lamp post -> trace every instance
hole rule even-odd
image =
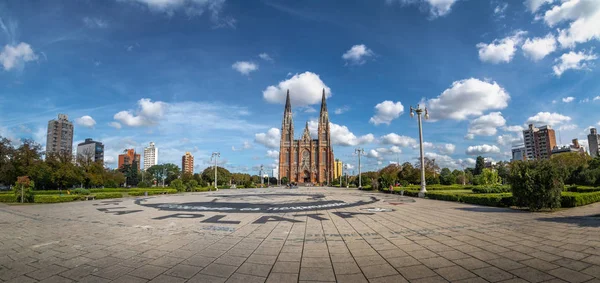
[[[358,148],[357,149],[356,147],[355,152],[358,156],[358,168],[359,180],[359,184],[358,188],[360,189],[362,188],[361,171],[361,155],[364,155],[364,149]]]
[[[426,108],[422,109],[418,104],[416,108],[410,107],[410,114],[411,118],[414,117],[414,113],[417,114],[419,130],[420,153],[421,173],[421,188],[418,194],[419,197],[424,197],[426,192],[425,170],[424,157],[423,141],[422,128],[422,122],[421,115],[425,112],[425,119],[429,119],[428,111]]]
[[[263,173],[263,166],[261,163],[260,167],[259,176],[260,174],[261,182],[261,187],[263,187],[264,181],[264,177],[262,171]]]
[[[217,191],[218,191],[217,180],[217,172],[218,158],[220,157],[220,153],[218,152],[213,152],[211,156],[211,159],[214,159],[215,164],[214,167],[215,172],[214,170],[215,175],[214,180],[214,186],[216,190]]]

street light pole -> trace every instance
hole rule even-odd
[[[259,176],[260,174],[261,182],[261,187],[263,187],[264,181],[263,172],[262,174],[263,170],[263,166],[261,163],[260,167]]]
[[[424,153],[423,142],[422,125],[422,121],[421,116],[424,111],[425,115],[425,119],[429,118],[428,110],[425,108],[422,110],[418,104],[416,108],[410,107],[410,114],[411,118],[414,117],[414,113],[416,112],[418,120],[419,132],[420,151],[421,175],[421,188],[418,194],[419,197],[424,197],[426,192],[427,192],[426,187],[425,174]]]
[[[220,153],[218,152],[213,152],[211,156],[211,159],[215,158],[214,159],[215,163],[214,168],[215,171],[214,172],[215,175],[214,180],[214,186],[216,191],[218,191],[217,180],[217,173],[218,157],[220,157]]]
[[[355,152],[358,156],[358,168],[359,180],[359,184],[358,188],[361,189],[362,187],[361,170],[361,155],[364,155],[364,149],[358,148],[357,149],[356,147]]]

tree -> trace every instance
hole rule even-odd
[[[181,179],[184,183],[188,183],[189,181],[193,180],[194,177],[192,173],[188,172],[181,174]]]
[[[30,180],[28,176],[20,176],[22,177],[18,177],[14,187],[13,188],[14,193],[16,198],[18,202],[33,202],[34,200],[33,187],[34,189],[34,182]]]
[[[583,154],[575,152],[567,152],[569,153],[564,153],[552,155],[550,159],[563,177],[566,183],[571,184],[576,183],[580,172],[586,170],[589,166],[589,161],[592,160],[587,154]]]
[[[497,163],[496,169],[501,180],[501,183],[505,183],[505,182],[509,176],[510,172],[509,165],[511,164],[503,161]]]
[[[83,171],[78,167],[72,163],[72,157],[70,153],[62,152],[60,153],[50,154],[46,157],[46,161],[51,169],[52,173],[51,180],[59,189],[63,189],[68,188],[81,184],[83,180]]]
[[[217,184],[220,185],[226,185],[230,182],[232,175],[228,170],[222,167],[218,166],[217,169]],[[214,166],[210,166],[212,167],[207,167],[202,173],[202,178],[209,183],[213,183],[214,181],[214,174],[215,174],[214,170]],[[260,177],[257,182],[260,183]]]
[[[175,179],[177,180],[173,180],[170,184],[169,187],[175,189],[179,192],[181,192],[185,190],[185,187],[183,183],[180,179]]]
[[[499,176],[497,171],[492,169],[486,168],[484,168],[482,172],[483,173],[479,175],[480,180],[479,183],[481,185],[492,186],[499,185],[501,184],[501,180]]]
[[[198,182],[192,179],[185,183],[185,187],[186,191],[190,192],[194,191],[194,189],[198,186]]]
[[[180,169],[177,165],[170,163],[155,165],[147,169],[148,173],[154,177],[158,185],[164,180],[165,185],[168,185],[172,181],[180,177]]]
[[[282,177],[281,180],[281,184],[284,185],[288,184],[289,180],[288,177]]]
[[[13,183],[16,179],[17,174],[16,170],[14,166],[14,155],[15,151],[12,145],[10,140],[6,138],[0,137],[0,184],[8,185]]]
[[[456,181],[456,176],[447,168],[443,168],[440,173],[440,183],[444,185],[451,185],[455,183]]]
[[[536,211],[544,208],[548,208],[552,209],[560,207],[561,198],[561,194],[564,184],[558,169],[550,160],[542,160],[540,161],[514,161],[511,166],[509,181],[511,188],[515,205],[522,207],[528,207],[531,211]]]
[[[379,180],[379,184],[382,188],[386,188],[390,186],[390,185],[394,186],[398,179],[398,176],[401,171],[401,169],[399,165],[395,164],[391,164],[379,170],[379,177],[378,182]]]
[[[476,160],[476,165],[474,170],[473,175],[479,175],[482,173],[485,166],[485,161],[483,157],[482,156],[478,156]]]

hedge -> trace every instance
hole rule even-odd
[[[8,203],[12,202],[16,202],[17,201],[17,197],[15,196],[13,192],[10,193],[12,194],[0,194],[0,202]]]
[[[36,195],[34,199],[35,204],[36,203],[53,203],[68,202],[82,199],[84,197],[76,195]]]
[[[478,187],[472,188],[472,190],[474,193],[481,194],[500,193],[504,193],[511,192],[511,188],[507,186],[501,186],[499,187]]]
[[[569,192],[563,192],[561,195],[561,207],[572,207],[581,206],[589,204],[596,202],[600,202],[600,192],[583,193]]]
[[[98,193],[94,194],[96,200],[97,199],[105,199],[118,198],[122,198],[123,196],[123,194],[121,193],[114,192],[112,193]]]
[[[583,193],[596,192],[600,192],[600,188],[585,186],[581,186],[573,185],[572,186],[568,186],[565,190],[569,192],[578,192]]]
[[[147,191],[148,195],[167,194],[173,194],[177,193],[177,190],[176,189],[172,189],[154,190],[145,190],[141,189],[143,190],[127,191],[128,195],[133,196],[144,196]]]

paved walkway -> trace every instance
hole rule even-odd
[[[0,282],[260,282],[485,282],[600,282],[600,216],[600,203],[555,213],[532,213],[431,200],[404,198],[398,196],[341,189],[301,188],[297,189],[223,190],[216,192],[150,197],[146,199],[125,199],[41,205],[11,206],[0,205]]]

